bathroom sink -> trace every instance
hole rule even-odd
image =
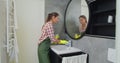
[[[57,54],[59,55],[64,54],[77,52],[80,52],[81,50],[77,48],[73,47],[69,47],[65,45],[51,45],[51,49]]]

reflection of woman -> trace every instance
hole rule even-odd
[[[80,33],[81,33],[85,32],[87,25],[87,20],[85,16],[83,15],[82,15],[79,17],[80,25],[81,23],[80,28]]]
[[[54,35],[53,24],[58,22],[58,18],[59,14],[55,12],[48,14],[48,16],[47,20],[42,28],[42,34],[39,40],[38,53],[39,63],[50,63],[49,55],[50,43],[51,42],[59,42],[59,40],[54,37]]]
[[[87,20],[85,16],[83,15],[82,14],[79,18],[79,20],[81,25],[79,26],[79,30],[80,34],[77,34],[77,32],[74,36],[76,39],[84,36],[86,30],[87,24]]]

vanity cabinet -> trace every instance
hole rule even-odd
[[[116,11],[116,0],[96,0],[88,4],[90,13],[90,17],[88,27],[86,33],[92,35],[97,35],[104,36],[115,37],[115,29],[116,21],[115,23]]]
[[[69,53],[65,54],[61,54],[59,55],[52,50],[50,50],[50,59],[51,63],[62,63],[62,58],[65,57],[75,56],[80,55],[86,54],[86,53],[80,51],[80,52]],[[87,59],[86,62],[88,63],[88,56],[87,54]]]

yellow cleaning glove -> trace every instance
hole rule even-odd
[[[75,34],[74,38],[76,38],[74,39],[80,38],[81,35],[79,34]]]
[[[59,40],[61,41],[57,44],[67,44],[69,42],[66,40]]]
[[[63,45],[68,43],[68,41],[66,40],[60,40],[60,42],[56,43],[58,42],[54,42],[51,44],[56,45],[56,44]]]
[[[57,39],[61,38],[60,37],[59,34],[56,34],[55,37]]]

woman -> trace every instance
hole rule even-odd
[[[79,18],[80,24],[81,24],[80,29],[80,33],[84,33],[86,29],[87,25],[87,20],[85,16],[83,15],[82,14]]]
[[[59,40],[54,37],[53,23],[54,24],[58,22],[58,18],[59,14],[55,12],[51,12],[53,13],[48,14],[48,17],[45,23],[42,28],[42,34],[39,40],[38,53],[39,63],[50,63],[49,55],[50,43],[51,42],[59,42]]]

